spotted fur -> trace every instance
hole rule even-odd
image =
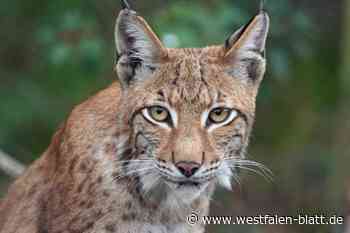
[[[224,45],[203,48],[171,49],[165,48],[146,22],[135,12],[126,7],[121,11],[116,24],[116,45],[120,57],[116,68],[119,80],[75,108],[54,136],[48,150],[10,187],[7,197],[0,203],[0,233],[7,233],[166,233],[204,233],[204,226],[199,224],[193,227],[186,224],[186,216],[193,211],[206,215],[209,210],[209,201],[217,183],[231,189],[231,179],[236,177],[237,169],[255,163],[243,159],[254,121],[256,96],[265,71],[264,53],[269,21],[268,14],[261,12],[229,38]],[[228,122],[214,125],[207,120],[210,113],[216,107],[230,108],[232,114]],[[158,123],[148,116],[147,109],[152,106],[161,106],[169,112],[169,122]],[[199,165],[192,177],[185,177],[177,165],[180,161]]]

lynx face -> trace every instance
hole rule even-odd
[[[124,9],[119,15],[116,26],[116,43],[120,58],[117,66],[118,76],[123,87],[123,111],[118,117],[128,128],[130,135],[131,153],[124,158],[127,162],[124,168],[125,174],[138,177],[144,193],[160,192],[159,186],[166,187],[167,192],[187,201],[192,201],[206,190],[208,186],[217,182],[228,188],[231,188],[231,178],[236,175],[236,168],[244,164],[244,153],[247,146],[254,119],[256,94],[265,71],[264,53],[269,21],[266,12],[261,12],[229,38],[224,45],[197,49],[169,49],[164,47],[145,21],[132,10]]]

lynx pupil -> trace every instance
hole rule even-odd
[[[149,111],[152,118],[157,121],[162,122],[167,120],[169,115],[168,111],[163,108],[164,107],[154,106],[156,107],[151,107]]]

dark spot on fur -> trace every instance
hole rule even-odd
[[[87,209],[88,207],[88,209],[93,207],[94,203],[93,201],[89,201],[86,206]]]
[[[216,159],[210,162],[211,165],[215,163],[219,162],[219,159]]]
[[[27,195],[28,198],[32,197],[36,192],[38,187],[37,188],[38,184],[36,184],[32,186],[28,192]]]
[[[162,98],[164,101],[165,97],[163,90],[158,90],[157,94],[161,97],[162,97]]]
[[[83,172],[87,170],[87,167],[85,163],[83,161],[80,165],[80,170]]]
[[[117,172],[113,172],[112,174],[112,178],[115,179],[117,176],[118,178],[119,173]]]
[[[85,206],[86,202],[87,201],[81,201],[79,204],[80,207]]]
[[[103,196],[105,197],[109,197],[110,195],[110,193],[109,192],[105,190],[104,192],[103,190]]]
[[[68,170],[69,173],[72,174],[76,164],[78,160],[78,157],[74,157],[70,162],[70,164]]]
[[[172,81],[172,85],[177,86],[177,83],[180,77],[181,64],[183,63],[179,62],[176,66],[175,71],[175,77]]]
[[[80,183],[77,189],[77,192],[80,193],[81,193],[84,185],[84,182]]]
[[[125,205],[127,209],[131,209],[132,208],[132,204],[129,200],[128,203],[127,201]]]
[[[81,230],[81,232],[85,232],[86,230],[90,229],[94,226],[94,222],[92,221],[88,222]]]
[[[108,232],[114,233],[116,230],[116,226],[113,224],[109,224],[105,226],[105,230]]]
[[[127,34],[126,39],[127,43],[129,47],[132,47],[136,40],[135,37],[128,35]],[[126,28],[127,28],[127,26],[121,25]]]
[[[97,183],[102,183],[103,179],[102,176],[99,176],[97,180]]]
[[[123,214],[122,217],[123,222],[124,221],[128,221],[129,219],[128,220],[129,216],[128,214]]]
[[[171,220],[169,215],[162,215],[161,218],[161,222],[164,224],[168,224],[170,221]]]
[[[39,210],[40,208],[38,219],[37,221],[38,233],[49,233],[48,221],[47,216],[48,212],[47,203],[45,199],[40,201],[39,202]]]
[[[122,220],[125,221],[132,221],[136,219],[136,213],[132,212],[131,212],[127,214],[123,214],[122,216]]]
[[[102,216],[103,218],[103,211],[100,209],[96,211],[95,216],[95,220],[100,219]]]
[[[109,212],[107,213],[111,213],[115,211],[115,208],[113,206],[109,206],[107,211]],[[115,201],[114,204],[112,201],[112,205],[116,205]]]
[[[86,175],[83,180],[78,186],[77,191],[78,193],[82,192],[83,188],[84,188],[85,184],[89,184],[89,180],[90,182],[91,180],[92,171],[94,170],[95,166],[91,166],[91,167],[87,172],[86,170]],[[91,184],[89,187],[90,190],[91,186]],[[93,165],[93,162],[92,163]]]
[[[141,184],[140,182],[140,178],[137,174],[134,178],[135,182],[135,187],[134,185],[135,191],[139,196],[141,196],[142,190]]]
[[[87,194],[91,197],[97,196],[96,195],[96,186],[97,182],[92,182],[94,183],[89,184],[89,186],[87,190]]]
[[[121,153],[120,158],[121,160],[125,160],[126,161],[132,158],[133,156],[133,149],[131,148],[127,148],[129,149],[126,149]]]
[[[142,59],[136,57],[132,57],[132,54],[137,53],[137,50],[130,50],[129,54],[126,56],[128,56],[128,60],[127,64],[128,68],[131,72],[128,72],[128,76],[126,77],[125,78],[126,83],[129,85],[133,80],[137,69],[142,66]]]
[[[253,81],[254,81],[259,78],[261,74],[260,73],[260,68],[261,62],[259,60],[255,59],[243,59],[243,61],[246,65],[247,73],[249,78]]]

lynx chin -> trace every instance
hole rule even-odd
[[[222,44],[203,48],[166,48],[143,18],[128,6],[126,1],[117,19],[115,29],[116,46],[119,56],[115,69],[118,77],[117,81],[73,109],[70,115],[56,132],[49,147],[10,188],[7,195],[0,203],[0,233],[204,233],[204,225],[199,224],[192,226],[186,223],[186,217],[193,211],[207,216],[211,197],[215,188],[221,185],[229,190],[237,177],[237,169],[248,166],[261,166],[257,163],[244,158],[254,120],[256,96],[265,72],[265,46],[269,25],[269,17],[263,9],[245,25],[240,28]]]

